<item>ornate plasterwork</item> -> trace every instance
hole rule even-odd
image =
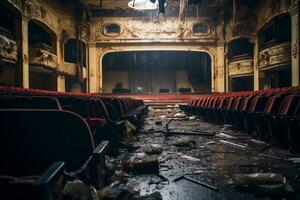
[[[289,12],[299,6],[299,0],[269,0],[264,5],[260,10],[261,14],[257,19],[258,19],[258,23],[257,24],[258,30],[266,23],[272,19],[274,17],[283,13]]]
[[[291,62],[291,43],[286,43],[265,49],[259,52],[259,54],[258,65],[260,69],[263,69],[271,67],[283,65],[288,64]]]
[[[62,70],[61,71],[66,74],[73,76],[76,76],[77,68],[76,64],[74,63],[72,63],[64,62],[63,65],[64,66]]]
[[[3,35],[0,35],[0,59],[15,63],[16,62],[17,62],[17,54],[18,47],[17,42],[14,41],[10,39]]]
[[[229,63],[229,76],[236,76],[248,74],[253,74],[254,70],[253,61],[253,59],[244,59],[246,60],[241,60]]]
[[[54,71],[58,70],[57,56],[49,52],[39,48],[30,48],[30,56],[29,61],[31,65],[43,66],[44,67],[50,68],[56,70]]]
[[[101,41],[126,40],[159,40],[161,41],[173,39],[187,39],[185,40],[194,39],[210,39],[215,40],[216,34],[213,28],[211,28],[209,22],[206,20],[202,21],[196,20],[191,20],[185,23],[180,22],[177,18],[173,18],[160,23],[155,22],[148,20],[127,19],[123,19],[118,21],[115,19],[107,19],[100,24],[94,24],[95,28],[94,33],[96,41]],[[106,35],[103,29],[104,28],[103,24],[116,24],[120,25],[121,29],[121,33],[119,35],[111,36]],[[204,23],[208,24],[211,31],[205,34],[200,35],[198,34],[194,34],[192,30],[192,26],[196,23]]]
[[[56,30],[55,27],[56,29],[54,22],[52,18],[52,15],[49,10],[42,5],[37,1],[31,0],[10,0],[10,1],[14,6],[15,7],[20,10],[23,16],[28,19],[28,20],[33,19],[40,21],[44,23],[48,26],[54,31]]]

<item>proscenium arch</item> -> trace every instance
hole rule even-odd
[[[98,92],[102,93],[103,83],[103,59],[105,55],[109,53],[124,52],[143,51],[156,51],[154,50],[161,51],[180,51],[195,52],[199,52],[206,53],[209,55],[211,62],[211,92],[214,92],[215,90],[215,80],[214,76],[215,76],[214,72],[215,66],[216,60],[215,62],[215,57],[212,52],[208,51],[209,50],[198,49],[176,48],[176,49],[169,47],[171,48],[156,48],[155,47],[151,48],[141,49],[139,48],[115,50],[108,50],[103,52],[99,57],[98,63],[100,65],[98,69],[99,69],[98,73],[100,78],[99,83],[100,81],[99,89],[101,90]]]

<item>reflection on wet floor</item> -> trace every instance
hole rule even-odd
[[[274,147],[266,148],[267,144],[252,139],[245,134],[233,130],[230,126],[224,125],[218,125],[205,122],[192,116],[187,116],[176,107],[167,107],[163,109],[157,109],[150,107],[140,131],[137,136],[139,141],[133,143],[137,149],[129,153],[124,150],[127,159],[132,159],[138,157],[142,158],[146,156],[145,149],[148,154],[152,153],[158,156],[159,170],[151,172],[151,165],[147,166],[143,169],[145,173],[138,174],[130,172],[128,178],[127,185],[132,187],[143,195],[150,194],[157,191],[160,192],[164,200],[215,199],[283,199],[279,196],[284,196],[288,199],[299,199],[300,174],[299,165],[287,160],[288,156],[288,151]],[[256,187],[257,183],[257,179],[252,179],[254,187],[252,185],[238,189],[235,184],[235,177],[239,174],[251,174],[254,173],[275,173],[281,175],[286,178],[284,183],[279,183],[274,180],[266,178],[270,183],[265,187]],[[276,185],[270,185],[273,180]]]

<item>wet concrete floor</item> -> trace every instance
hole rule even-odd
[[[263,173],[269,172],[280,174],[287,178],[288,182],[298,194],[299,193],[300,181],[300,169],[298,165],[289,161],[272,158],[267,158],[260,154],[259,150],[265,148],[267,144],[252,140],[249,136],[243,133],[235,131],[232,127],[205,122],[200,119],[184,115],[177,107],[172,107],[156,109],[151,106],[138,135],[139,140],[133,144],[140,147],[136,151],[130,153],[130,157],[143,156],[145,146],[152,144],[156,144],[161,145],[163,150],[159,157],[159,174],[168,179],[168,181],[161,181],[160,177],[154,174],[148,174],[134,175],[129,178],[127,184],[137,190],[143,195],[158,191],[162,194],[164,200],[207,200],[211,199],[218,200],[226,199],[230,200],[257,199],[284,199],[278,195],[258,196],[254,194],[238,190],[229,184],[236,174]],[[190,132],[216,134],[215,136],[205,135],[197,135],[171,134],[165,142],[166,125],[171,119],[175,119],[169,125],[170,131],[183,132]],[[263,152],[263,154],[284,158],[288,157],[288,151],[276,147],[272,147]],[[216,190],[212,189],[185,179],[174,180],[183,175],[196,181],[200,181],[218,189]],[[177,141],[192,140],[191,144],[178,147],[174,145]],[[294,195],[287,199],[300,199],[299,195]]]

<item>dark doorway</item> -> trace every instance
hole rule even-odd
[[[274,88],[286,87],[290,87],[291,85],[291,67],[290,65],[286,65],[288,66],[277,67],[273,69],[266,70],[265,73],[265,88],[269,89]]]
[[[235,77],[231,77],[230,80],[230,90],[233,91],[252,91],[254,88],[254,80],[252,75],[250,76]]]

